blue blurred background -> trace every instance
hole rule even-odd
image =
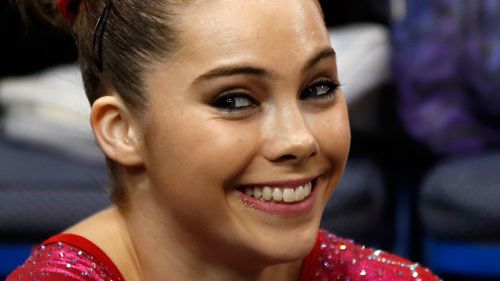
[[[500,280],[500,0],[361,0],[343,1],[323,0],[322,4],[334,47],[337,53],[341,81],[349,104],[353,137],[352,152],[342,181],[325,211],[323,227],[363,244],[396,253],[429,267],[445,280]],[[22,21],[17,11],[4,0],[0,6],[0,36],[2,40],[0,56],[0,281],[27,257],[31,247],[88,215],[109,205],[105,189],[106,177],[103,158],[96,146],[88,122],[89,107],[85,98],[76,64],[76,52],[71,36],[55,29],[33,15],[27,23]]]

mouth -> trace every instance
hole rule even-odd
[[[300,202],[304,200],[311,195],[312,187],[312,181],[302,185],[295,187],[276,187],[270,186],[258,187],[249,187],[245,188],[244,193],[248,196],[252,197],[256,199],[261,199],[265,201],[272,201],[276,203],[291,203]]]
[[[238,188],[242,202],[246,206],[272,214],[287,216],[295,216],[305,214],[309,212],[313,209],[315,201],[317,177],[302,180],[262,184]]]

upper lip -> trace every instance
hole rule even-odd
[[[276,180],[265,182],[261,182],[249,184],[247,184],[240,186],[240,188],[251,187],[262,187],[266,186],[271,187],[295,187],[302,186],[314,180],[317,177],[308,177],[304,178],[288,180]]]

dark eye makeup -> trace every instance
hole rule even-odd
[[[224,93],[218,96],[211,102],[211,106],[221,111],[228,112],[241,112],[251,110],[259,106],[259,101],[257,100],[248,93],[242,92],[235,91]],[[320,101],[334,99],[341,85],[340,83],[332,81],[328,79],[323,79],[315,82],[303,89],[299,96],[299,99],[305,101]]]
[[[331,99],[335,97],[341,85],[339,82],[333,82],[329,80],[320,80],[315,82],[311,85],[307,87],[301,92],[300,97],[301,100],[320,100]]]
[[[238,111],[249,110],[253,108],[258,106],[258,102],[252,97],[248,94],[239,92],[228,92],[230,93],[225,93],[219,96],[213,101],[211,105],[216,108],[220,110],[229,112]]]

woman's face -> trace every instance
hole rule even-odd
[[[247,264],[262,262],[275,263],[296,260],[306,255],[313,245],[323,209],[342,173],[349,150],[350,134],[345,100],[339,87],[335,56],[317,4],[314,0],[276,1],[261,0],[251,1],[217,1],[202,1],[183,9],[178,19],[180,49],[148,77],[148,90],[151,117],[144,127],[144,161],[150,184],[151,203],[161,211],[157,219],[173,232],[182,234],[187,247],[192,247],[201,254],[219,258],[236,263],[242,260]]]

